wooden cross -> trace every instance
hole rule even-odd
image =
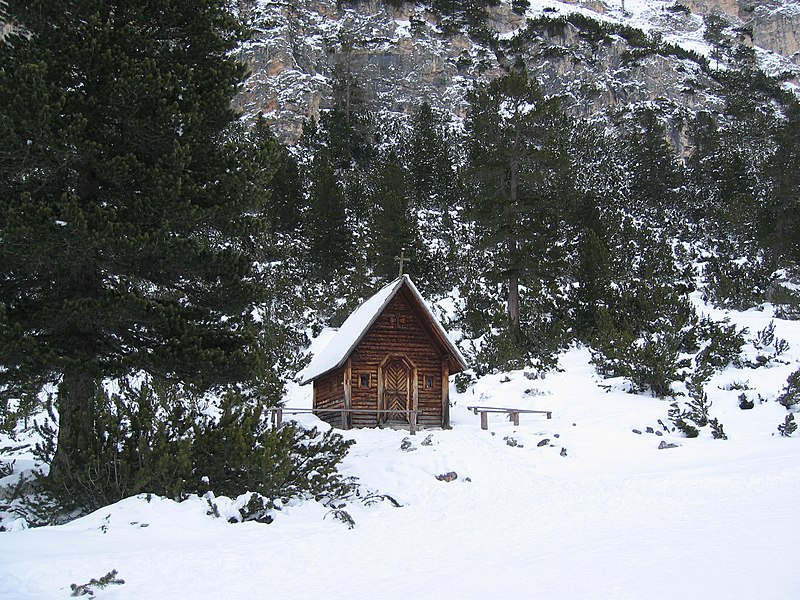
[[[404,262],[410,262],[411,258],[405,256],[402,250],[400,256],[395,256],[395,261],[399,263],[399,273],[398,278],[401,278],[403,275]]]

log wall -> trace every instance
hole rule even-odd
[[[344,400],[344,388],[343,369],[338,369],[320,377],[314,381],[314,392],[313,408],[321,408],[325,409],[336,408],[342,408]],[[318,413],[319,418],[329,423],[334,427],[342,428],[343,426],[341,415],[334,413]]]
[[[351,387],[352,409],[378,409],[378,368],[390,356],[403,356],[416,369],[416,381],[412,381],[409,393],[413,397],[416,384],[418,406],[409,408],[419,409],[418,422],[419,426],[440,427],[447,424],[443,414],[443,358],[435,341],[423,325],[423,321],[402,290],[391,301],[351,356]],[[377,426],[377,420],[375,416],[353,414],[353,426]],[[368,379],[368,387],[362,387],[362,374]]]

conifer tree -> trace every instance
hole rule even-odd
[[[346,58],[334,66],[332,82],[333,89],[332,108],[321,115],[320,123],[327,136],[327,142],[336,169],[347,169],[355,167],[366,168],[373,157],[374,118],[368,108],[366,94],[360,81],[353,69],[346,46],[343,52]]]
[[[773,260],[788,259],[800,264],[800,103],[792,99],[787,108],[786,118],[780,125],[776,134],[777,148],[767,167],[767,172],[772,184],[767,219],[769,224],[767,234],[767,246]]]
[[[506,287],[509,330],[514,336],[520,331],[520,287],[523,280],[537,287],[544,278],[552,278],[557,268],[559,247],[555,242],[562,233],[560,227],[572,195],[566,175],[568,164],[565,141],[566,122],[557,98],[545,97],[536,81],[529,79],[525,72],[514,72],[477,88],[470,95],[471,112],[467,124],[470,180],[474,194],[472,205],[473,216],[484,232],[483,243],[497,250],[496,274]]]
[[[395,155],[391,153],[380,163],[375,189],[375,216],[373,220],[372,231],[373,244],[375,252],[376,274],[387,279],[392,279],[398,275],[398,265],[394,258],[402,252],[411,259],[415,273],[419,275],[419,268],[424,262],[417,238],[417,222],[409,206],[409,194],[406,174]]]
[[[269,182],[270,190],[270,201],[267,208],[269,227],[272,233],[291,234],[297,238],[302,227],[302,215],[306,207],[303,195],[303,188],[297,161],[287,148],[279,142],[261,114],[253,127],[252,135],[254,142],[262,147],[264,151],[274,156],[273,166],[274,172]]]
[[[347,222],[344,194],[327,148],[323,148],[319,151],[312,164],[310,176],[310,202],[306,227],[309,239],[309,257],[315,276],[324,279],[331,277],[337,270],[348,264],[351,255],[352,237]]]
[[[258,340],[250,313],[262,294],[252,271],[252,237],[257,234],[271,172],[269,152],[232,133],[237,120],[230,103],[245,70],[230,54],[242,38],[242,28],[222,0],[175,2],[168,0],[10,0],[6,9],[18,32],[0,45],[0,321],[0,389],[6,398],[39,391],[46,382],[58,383],[59,440],[50,473],[67,481],[91,457],[98,390],[103,379],[140,371],[205,388],[249,381],[256,367],[254,354],[247,351]]]
[[[758,146],[753,137],[754,132],[748,123],[750,117],[741,118],[735,114],[728,124],[721,125],[719,118],[702,111],[691,122],[689,134],[693,149],[687,162],[688,172],[695,199],[691,215],[700,220],[704,220],[706,235],[721,236],[730,240],[754,240],[756,231],[759,178],[758,172],[762,169],[753,163],[751,153]]]
[[[436,289],[443,292],[462,280],[463,274],[449,266],[459,262],[458,253],[462,245],[460,237],[464,200],[456,165],[459,157],[460,139],[449,128],[444,116],[424,102],[414,114],[409,134],[403,139],[405,150],[404,156],[409,176],[410,207],[417,212],[418,239],[423,240],[438,240],[442,243],[419,245],[422,255],[415,256],[412,268],[418,284],[422,281],[429,293]]]
[[[577,289],[575,293],[577,313],[575,317],[578,333],[587,335],[587,340],[597,327],[600,310],[608,306],[611,286],[608,249],[594,229],[586,227],[581,237],[578,250]]]
[[[672,149],[666,139],[665,128],[659,121],[654,110],[649,107],[636,111],[635,122],[624,140],[627,151],[628,164],[631,172],[630,187],[630,201],[648,212],[660,222],[666,210],[673,209],[679,206],[678,191],[682,182],[681,173]]]
[[[422,104],[414,116],[408,148],[408,160],[411,179],[410,186],[418,208],[436,208],[447,211],[451,208],[456,184],[456,177],[451,147],[451,142],[448,138],[443,120],[427,102]]]

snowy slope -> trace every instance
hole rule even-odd
[[[800,323],[775,320],[777,334],[792,345],[784,360],[759,369],[727,369],[712,380],[706,390],[714,403],[711,411],[724,425],[729,440],[713,440],[706,429],[699,439],[686,439],[661,430],[669,402],[623,392],[624,382],[598,378],[584,349],[576,348],[562,355],[559,370],[539,379],[520,371],[485,377],[462,395],[453,391],[452,430],[422,431],[416,437],[395,430],[356,430],[344,433],[357,440],[343,467],[369,489],[393,496],[401,505],[347,506],[357,525],[351,531],[312,501],[284,508],[273,524],[233,524],[207,515],[208,503],[198,497],[180,504],[164,499],[131,498],[63,526],[0,533],[0,598],[11,600],[67,598],[70,583],[82,584],[116,569],[125,583],[98,591],[97,598],[203,598],[384,599],[589,598],[796,598],[800,574],[795,557],[800,531],[797,512],[800,501],[800,437],[782,438],[776,432],[787,411],[773,400],[800,361]],[[553,418],[523,414],[518,427],[496,415],[490,418],[489,431],[480,431],[478,417],[465,408],[472,403],[553,410]],[[702,309],[758,332],[771,320],[770,310],[722,314],[694,299]],[[748,383],[750,398],[762,397],[751,411],[739,410],[734,382]],[[309,403],[308,387],[292,387],[289,405]],[[455,472],[454,481],[440,481],[435,476]],[[662,441],[678,447],[658,449]]]

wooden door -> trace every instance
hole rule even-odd
[[[407,423],[409,419],[408,413],[394,411],[406,411],[410,409],[410,369],[406,362],[399,358],[394,358],[385,365],[383,371],[383,407],[387,412],[382,415],[384,422],[400,422]]]

